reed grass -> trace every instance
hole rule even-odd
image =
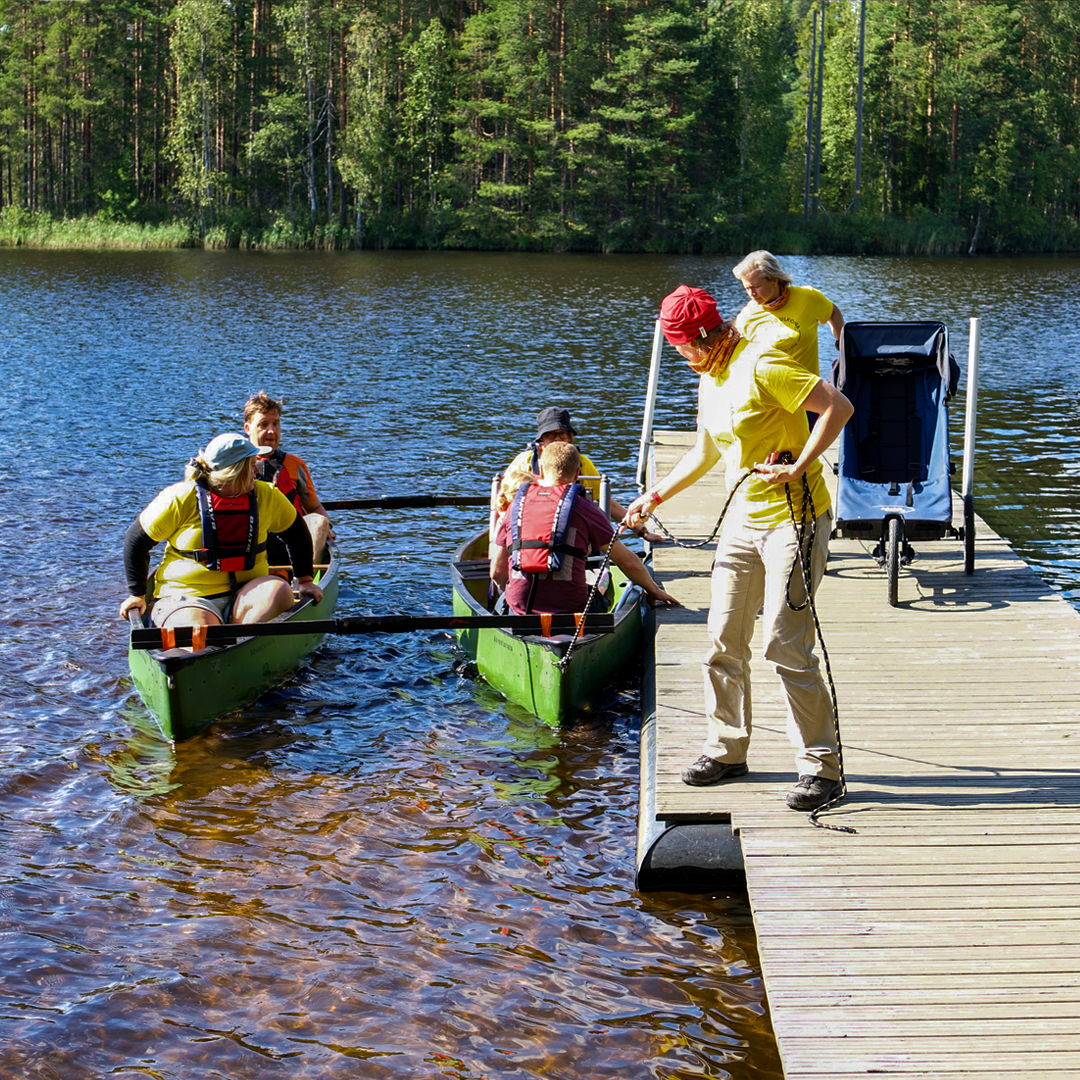
[[[438,220],[368,218],[365,248],[452,249],[528,251],[739,255],[748,250],[764,248],[786,254],[829,254],[945,256],[968,254],[973,239],[970,227],[927,210],[904,218],[863,214],[825,215],[805,221],[801,216],[717,217],[710,221],[651,223],[649,230],[625,221],[616,230],[539,215],[531,221],[519,214],[511,221],[467,207],[457,210],[444,207]],[[101,215],[59,219],[9,206],[0,212],[0,246],[82,249],[145,249],[190,248],[275,251],[294,250],[348,250],[356,247],[354,231],[339,222],[306,223],[283,214],[256,214],[248,210],[218,211],[213,224],[202,228],[190,216],[171,216],[164,207],[151,208],[158,221],[124,221]],[[1047,223],[1041,220],[983,224],[974,254],[1080,253],[1080,226],[1072,222]]]
[[[17,207],[6,207],[0,214],[0,246],[58,249],[160,249],[201,246],[189,223],[179,219],[150,223],[109,220],[96,216],[56,219],[48,215],[29,212]]]

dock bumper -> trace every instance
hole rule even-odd
[[[669,889],[695,891],[712,888],[745,887],[745,870],[740,840],[732,832],[729,815],[713,816],[697,821],[685,819],[667,820],[656,817],[656,737],[655,670],[652,635],[648,635],[643,666],[641,697],[642,711],[639,806],[635,885],[641,891]]]

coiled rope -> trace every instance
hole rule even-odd
[[[802,478],[803,492],[800,521],[796,521],[789,482],[784,484],[789,516],[796,536],[796,552],[789,573],[785,599],[790,610],[797,611],[809,607],[825,667],[831,700],[839,773],[840,792],[830,800],[810,812],[809,819],[812,825],[818,828],[853,834],[857,833],[854,828],[819,821],[819,815],[840,802],[847,794],[837,697],[829,658],[816,608],[811,587],[811,561],[816,529],[816,515],[808,480],[804,474]],[[754,472],[748,468],[731,489],[710,536],[702,542],[686,542],[678,540],[655,516],[650,516],[658,529],[677,546],[687,548],[700,548],[710,544],[719,532],[733,497],[739,488]],[[798,605],[793,604],[790,597],[791,582],[797,567],[801,569],[806,600]],[[779,455],[778,464],[793,464],[793,457],[785,450]],[[807,522],[807,506],[811,516]]]

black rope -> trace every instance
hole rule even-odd
[[[816,533],[816,514],[808,481],[804,473],[802,478],[803,492],[800,521],[796,522],[789,483],[785,483],[785,493],[790,516],[797,542],[796,552],[788,578],[786,602],[790,610],[799,611],[809,607],[813,620],[825,667],[832,705],[834,732],[837,750],[840,790],[833,798],[810,812],[809,820],[814,827],[852,834],[856,833],[855,828],[826,823],[818,820],[820,814],[839,803],[847,793],[837,699],[829,658],[815,604],[811,587],[811,562]],[[801,568],[806,600],[797,606],[791,602],[790,588],[797,564]],[[791,463],[790,454],[781,457],[781,463]],[[807,522],[807,506],[811,516]],[[804,543],[808,536],[809,544]]]
[[[661,532],[678,547],[687,548],[701,548],[709,545],[715,538],[719,532],[728,509],[735,494],[741,485],[754,473],[748,469],[732,488],[721,510],[718,518],[709,536],[704,541],[696,542],[681,541],[670,532],[654,514],[649,516]]]

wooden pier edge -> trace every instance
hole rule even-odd
[[[754,634],[752,665],[754,730],[745,777],[705,788],[686,787],[678,774],[700,754],[704,730],[702,674],[711,561],[707,547],[655,547],[655,576],[684,606],[660,611],[642,699],[641,791],[636,875],[641,888],[696,888],[730,873],[740,850],[771,1024],[786,1080],[847,1080],[880,1073],[907,1080],[968,1076],[998,1080],[1080,1080],[1080,613],[976,515],[974,574],[966,574],[963,544],[956,538],[914,544],[918,558],[901,571],[896,605],[887,602],[885,575],[862,540],[833,543],[818,606],[838,695],[848,797],[823,820],[855,827],[854,835],[822,831],[784,803],[796,776],[783,691]],[[690,490],[664,502],[661,520],[680,538],[705,541],[723,502],[723,479],[715,469]],[[664,431],[654,433],[655,475],[665,475],[693,439],[692,433]]]
[[[729,815],[700,822],[661,819],[656,814],[656,756],[657,750],[655,656],[655,632],[646,634],[641,690],[640,787],[635,880],[635,888],[641,891],[668,889],[692,890],[745,885],[745,870],[740,840],[733,834]]]

